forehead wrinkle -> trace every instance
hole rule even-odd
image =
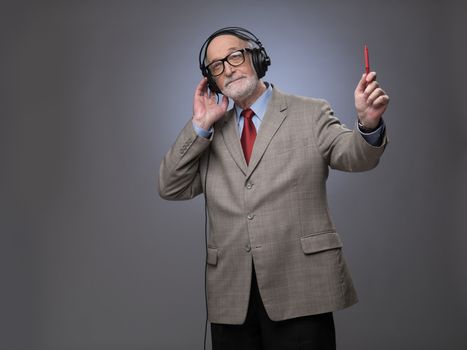
[[[212,45],[216,46],[216,52],[228,52],[227,55],[232,52],[248,46],[248,42],[234,35],[228,34],[223,34],[212,39],[212,41],[208,45],[206,49],[206,54],[205,58],[206,64],[208,64],[213,61],[223,59],[226,55],[225,53],[221,58],[216,55],[215,59],[210,59],[210,54],[212,54]],[[227,46],[228,45],[228,49],[223,48],[223,46]]]

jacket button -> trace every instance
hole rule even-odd
[[[248,214],[247,218],[250,220],[252,220],[254,218],[254,214]]]
[[[245,245],[245,250],[246,252],[250,252],[251,250],[251,246],[248,244]]]
[[[246,188],[249,189],[251,189],[253,187],[253,183],[249,182],[246,184]]]

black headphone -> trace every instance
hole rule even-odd
[[[248,30],[241,27],[226,27],[218,30],[209,36],[201,47],[199,54],[199,65],[203,76],[207,78],[210,90],[215,93],[222,93],[215,82],[214,78],[210,73],[205,64],[207,48],[212,40],[217,36],[230,34],[246,41],[255,43],[257,47],[251,49],[252,63],[257,75],[258,79],[264,77],[269,65],[271,64],[271,61],[260,41],[255,35]]]

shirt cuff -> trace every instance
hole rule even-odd
[[[195,131],[198,136],[206,138],[210,138],[210,135],[211,137],[213,131],[213,127],[212,127],[208,130],[206,130],[198,126],[193,122],[193,127]]]
[[[380,123],[378,128],[371,132],[363,132],[358,125],[358,121],[357,123],[357,127],[359,131],[362,136],[366,141],[367,142],[373,146],[377,147],[381,145],[382,144],[382,140],[384,133],[385,129],[385,125],[384,120],[381,119]]]

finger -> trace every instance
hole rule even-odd
[[[377,88],[369,95],[367,99],[367,103],[368,105],[372,105],[375,100],[380,96],[384,95],[384,91],[380,88]]]
[[[356,88],[357,92],[362,93],[363,93],[364,90],[366,86],[366,74],[363,74],[359,82],[358,83]]]
[[[207,78],[203,78],[199,83],[196,88],[195,95],[200,96],[204,96],[207,92]]]
[[[373,102],[373,106],[376,107],[383,106],[388,104],[390,99],[389,96],[385,95],[383,95],[379,97]]]
[[[374,81],[367,85],[367,86],[364,91],[365,96],[370,96],[378,87],[379,89],[379,85],[377,81]]]
[[[227,96],[223,95],[221,103],[221,105],[220,105],[223,110],[226,111],[228,106],[229,100]]]
[[[375,80],[376,80],[377,75],[376,72],[372,71],[373,72],[368,73],[365,78],[366,83],[368,84]]]

